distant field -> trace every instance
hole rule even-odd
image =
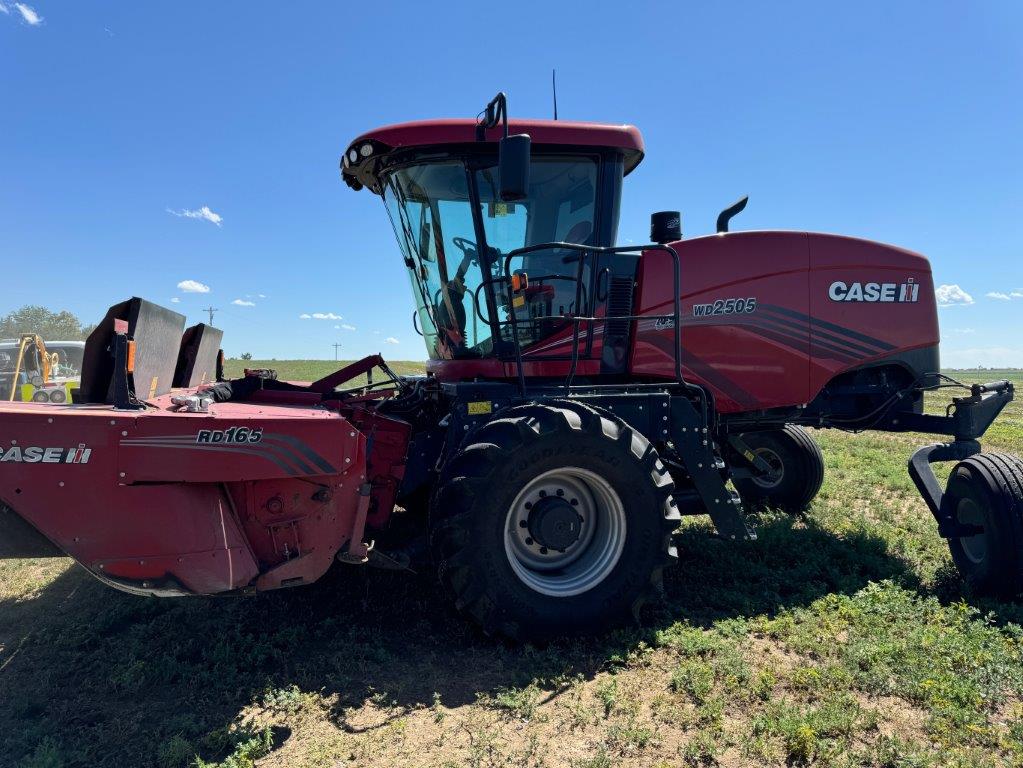
[[[809,513],[796,519],[774,511],[758,514],[759,541],[739,546],[717,540],[704,520],[688,520],[675,536],[681,564],[666,576],[667,598],[636,628],[542,648],[518,647],[481,636],[453,612],[432,578],[338,566],[331,578],[311,587],[241,599],[146,600],[111,591],[64,559],[0,562],[0,766],[98,766],[334,768],[340,766],[510,766],[583,768],[697,766],[1023,766],[1023,606],[975,597],[962,590],[936,527],[905,472],[906,458],[932,436],[817,432],[828,462],[825,485]],[[1015,401],[988,434],[985,448],[1023,453],[1023,403]],[[248,361],[247,365],[277,367],[282,378],[313,379],[335,368],[334,362]],[[957,373],[970,382],[1000,378],[999,371]],[[1019,371],[1007,374],[1022,388]]]
[[[242,376],[245,369],[268,368],[277,370],[279,379],[290,381],[315,381],[355,361],[285,360],[253,360],[227,359],[225,363],[225,373],[230,379]],[[388,366],[397,374],[407,375],[425,373],[425,362],[413,361],[387,361]],[[351,386],[357,386],[365,381],[365,376],[353,380]],[[374,372],[375,380],[380,381],[380,372]]]

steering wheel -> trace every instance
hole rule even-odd
[[[460,236],[452,238],[452,243],[464,253],[468,255],[470,251],[475,255],[478,249],[476,243]]]
[[[455,279],[460,281],[464,279],[470,265],[478,262],[478,258],[477,245],[473,242],[461,237],[454,237],[451,242],[462,251],[463,257],[456,271]]]

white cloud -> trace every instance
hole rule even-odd
[[[32,26],[38,25],[42,23],[43,19],[35,10],[26,4],[18,2],[20,3],[14,3],[14,6],[19,12],[26,23]]]
[[[311,315],[307,313],[304,313],[299,316],[299,319],[303,319],[306,320],[311,319]]]
[[[347,323],[343,323],[338,326],[334,327],[344,330],[351,331],[355,331],[357,327]]]
[[[971,334],[975,333],[975,329],[967,327],[968,328],[957,328],[953,329],[953,333],[964,335]]]
[[[374,330],[373,333],[375,335],[380,335],[381,333],[381,331],[379,330]]]
[[[221,215],[214,212],[206,205],[194,210],[184,209],[177,211],[167,208],[167,212],[175,216],[194,219],[206,220],[220,227],[223,220]]]
[[[264,294],[257,294],[257,297],[261,299],[264,299],[268,297]]]
[[[310,315],[303,315],[301,319],[309,319],[326,320],[339,321],[344,319],[343,316],[330,312],[323,313],[321,312],[317,312]]]
[[[197,281],[189,279],[190,280],[183,280],[177,284],[177,288],[183,292],[188,293],[209,293],[211,289],[209,286]]]
[[[399,340],[393,337],[388,337],[384,340],[385,342],[386,343],[396,345],[400,343]]]
[[[172,303],[176,303],[174,304],[180,303],[180,298],[178,297],[174,297],[170,299],[171,304]]]
[[[937,302],[939,307],[962,306],[970,305],[974,303],[972,296],[965,291],[957,284],[942,284],[935,291]]]
[[[240,298],[232,301],[232,305],[246,307],[251,307],[256,306],[255,302],[245,300]]]
[[[1011,292],[1010,293],[1010,297],[1015,298],[1023,298],[1023,292],[1019,291],[1013,291]]]
[[[4,3],[0,2],[0,13],[7,14],[11,13],[9,9]]]
[[[1011,299],[1010,295],[1002,292],[987,292],[986,297],[1002,301],[1010,301]]]

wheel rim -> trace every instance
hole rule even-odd
[[[988,549],[986,532],[982,532],[971,536],[959,538],[961,548],[968,559],[975,564],[981,564],[987,557]],[[983,528],[985,521],[983,512],[973,499],[963,498],[957,503],[956,518],[960,524],[973,525]]]
[[[533,590],[549,596],[568,597],[588,591],[605,579],[618,563],[625,543],[626,519],[624,505],[615,490],[603,478],[588,470],[575,467],[563,467],[537,476],[521,490],[509,508],[505,525],[505,549],[508,562],[519,579]],[[566,533],[567,523],[565,510],[569,508],[577,515],[578,527],[575,539],[559,550],[534,538],[539,525],[536,512],[546,500],[557,503],[558,507],[553,514],[561,516],[553,526],[548,518],[549,535],[562,537],[555,542],[563,545],[571,535]]]
[[[770,465],[771,471],[765,475],[753,475],[752,480],[755,485],[762,489],[768,490],[776,488],[783,480],[785,473],[784,464],[778,454],[774,451],[768,448],[754,448],[754,453]]]

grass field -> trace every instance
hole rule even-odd
[[[769,512],[759,515],[760,541],[745,545],[725,544],[700,520],[687,521],[677,536],[681,565],[666,576],[667,599],[645,617],[644,626],[543,648],[517,647],[484,637],[455,615],[432,578],[342,567],[312,587],[248,598],[140,599],[107,589],[66,560],[0,562],[0,766],[288,766],[567,766],[586,768],[722,765],[959,766],[1023,765],[1023,612],[1020,605],[979,599],[962,591],[934,523],[906,474],[905,460],[923,436],[819,432],[827,463],[826,483],[808,515],[795,518]],[[1023,452],[1023,406],[1013,402],[984,441],[988,450]],[[335,364],[248,362],[279,367],[283,378],[313,379]]]

